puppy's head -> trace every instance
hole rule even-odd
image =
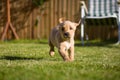
[[[79,23],[72,22],[70,21],[66,21],[62,18],[59,19],[60,27],[59,28],[61,37],[64,39],[69,39],[74,37],[75,32],[76,28],[79,24]]]

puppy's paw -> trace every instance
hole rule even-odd
[[[52,51],[49,53],[51,57],[53,57],[55,53],[53,52],[55,51]]]

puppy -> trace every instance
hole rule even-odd
[[[59,19],[59,24],[55,27],[53,28],[51,32],[49,37],[49,41],[50,51],[49,52],[50,56],[54,56],[54,47],[57,47],[58,49],[59,54],[60,54],[64,61],[73,61],[74,59],[74,38],[76,27],[80,24],[80,20],[79,23],[75,23],[70,21],[66,21],[62,18]]]

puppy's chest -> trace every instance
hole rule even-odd
[[[69,42],[64,42],[64,44],[67,50],[68,49],[71,47],[71,43]]]

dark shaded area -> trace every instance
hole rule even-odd
[[[44,2],[49,1],[47,0],[32,0],[33,5],[37,7],[38,7],[44,4]]]
[[[100,26],[104,25],[107,25],[107,27],[111,27],[111,25],[117,26],[117,19],[113,17],[109,17],[111,18],[107,18],[95,19],[89,19],[91,18],[86,19],[86,24],[91,26],[95,26],[102,25]]]
[[[117,39],[111,39],[107,40],[95,41],[88,40],[87,42],[85,39],[84,44],[84,46],[82,44],[80,40],[80,42],[76,42],[75,45],[75,46],[80,47],[80,46],[84,47],[89,47],[95,46],[102,47],[112,44],[116,44],[117,43]]]
[[[2,56],[0,59],[13,60],[42,60],[43,58],[44,57],[37,58],[29,57],[25,57],[13,56]]]

